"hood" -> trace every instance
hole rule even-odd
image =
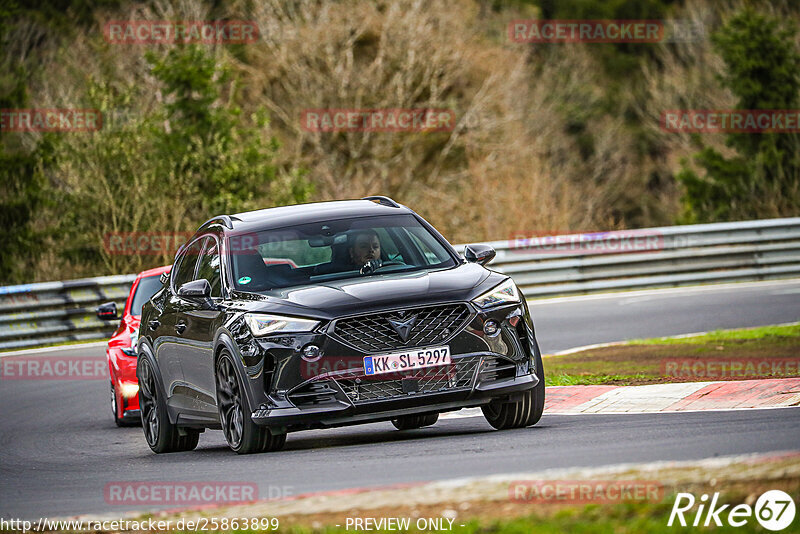
[[[463,264],[446,270],[379,274],[361,278],[352,278],[255,294],[249,293],[238,293],[242,298],[246,295],[252,300],[244,306],[247,310],[277,313],[300,314],[313,317],[324,318],[362,313],[385,308],[469,300],[503,280],[506,276],[495,273],[475,264]]]

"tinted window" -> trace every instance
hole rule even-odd
[[[331,257],[331,251],[330,247],[319,247],[315,248],[310,245],[307,239],[290,239],[275,241],[269,241],[258,246],[258,252],[262,257],[266,264],[287,264],[293,267],[315,265],[321,263],[330,261]]]
[[[203,239],[199,239],[191,244],[178,259],[176,266],[173,270],[172,279],[175,292],[184,284],[195,279],[195,270],[200,253]]]
[[[446,261],[450,257],[444,249],[426,229],[420,226],[416,228],[409,228],[408,234],[415,247],[424,255],[428,263],[434,264]]]
[[[132,301],[130,313],[133,315],[141,315],[142,307],[162,286],[159,275],[143,277],[139,282]]]
[[[203,240],[205,249],[200,259],[198,270],[197,279],[205,279],[211,284],[211,297],[221,297],[220,259],[216,239],[208,237]]]
[[[445,247],[412,215],[382,216],[335,220],[252,233],[248,234],[246,240],[237,235],[229,239],[230,262],[235,289],[247,291],[262,291],[348,278],[372,276],[393,272],[405,272],[452,267],[455,262]],[[367,262],[379,267],[372,271],[362,269]]]

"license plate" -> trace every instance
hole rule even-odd
[[[380,355],[368,356],[364,357],[364,367],[366,375],[375,375],[387,373],[392,373],[409,370],[446,365],[451,363],[450,351],[449,346],[440,346],[408,351],[398,352]]]

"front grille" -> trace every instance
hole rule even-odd
[[[356,404],[370,401],[383,400],[415,394],[430,393],[461,389],[470,388],[477,368],[481,361],[482,356],[470,356],[455,360],[452,364],[384,375],[341,378],[336,380],[349,398]]]
[[[445,342],[459,332],[465,325],[470,315],[469,308],[464,304],[450,304],[347,318],[336,320],[333,333],[344,342],[359,350],[366,352],[374,352],[433,345]],[[405,342],[389,321],[400,323],[414,321],[409,331]]]

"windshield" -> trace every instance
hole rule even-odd
[[[163,286],[160,280],[160,275],[155,275],[142,278],[139,282],[132,302],[130,314],[136,316],[141,315],[143,305]]]
[[[372,276],[394,272],[408,272],[453,267],[455,261],[444,246],[412,214],[335,220],[233,236],[227,241],[235,289],[256,292],[341,279]]]

